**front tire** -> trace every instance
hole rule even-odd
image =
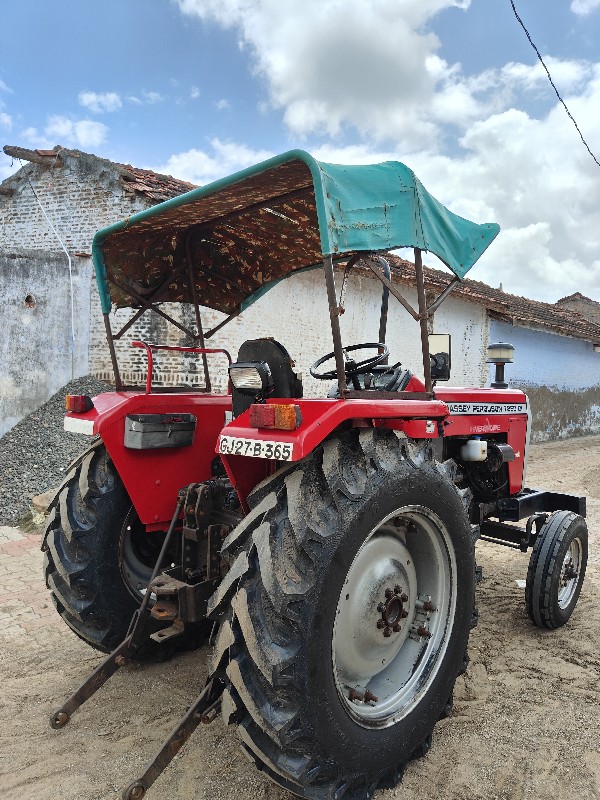
[[[246,753],[276,782],[297,795],[313,798],[368,798],[376,788],[397,784],[407,761],[427,751],[435,722],[447,713],[455,680],[461,669],[471,627],[474,591],[474,560],[471,530],[465,510],[466,499],[452,483],[453,465],[435,464],[427,444],[417,446],[389,431],[361,430],[337,435],[292,469],[286,468],[257,489],[251,499],[254,508],[231,535],[225,547],[239,552],[228,576],[210,603],[216,615],[225,618],[217,641],[214,668],[225,672],[228,684],[222,701],[224,721],[236,724]]]
[[[557,629],[568,621],[578,600],[585,575],[588,555],[588,534],[586,522],[582,517],[572,512],[559,511],[552,514],[543,525],[538,535],[531,555],[527,574],[525,595],[528,615],[536,626],[549,629]]]

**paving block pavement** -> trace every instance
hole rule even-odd
[[[26,533],[12,527],[0,526],[0,641],[27,635],[40,647],[55,640],[55,628],[65,626],[54,608],[43,579],[43,554],[40,549],[42,538],[42,532]]]

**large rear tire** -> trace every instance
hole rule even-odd
[[[406,762],[428,751],[434,724],[448,712],[455,680],[462,668],[473,616],[474,582],[473,539],[465,508],[467,498],[453,485],[453,464],[436,464],[426,443],[418,446],[389,431],[366,430],[338,434],[304,460],[267,480],[251,496],[252,511],[225,541],[225,552],[237,553],[230,571],[208,606],[223,621],[215,647],[214,671],[227,677],[222,706],[225,722],[237,725],[243,748],[262,771],[287,790],[308,798],[369,798],[377,787],[391,787],[400,780]]]
[[[98,441],[72,468],[51,506],[44,539],[45,559],[44,566],[46,583],[59,614],[75,633],[98,650],[109,653],[125,638],[133,613],[140,604],[164,537],[162,533],[148,534],[139,519],[122,482],[102,442]]]

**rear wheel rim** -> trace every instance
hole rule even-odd
[[[345,710],[359,725],[369,728],[382,728],[395,724],[413,709],[429,690],[437,675],[447,649],[456,609],[456,559],[448,531],[442,521],[429,509],[419,506],[405,506],[391,513],[371,531],[358,551],[349,569],[338,601],[332,639],[332,657],[334,677],[338,694]]]

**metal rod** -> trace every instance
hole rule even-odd
[[[150,587],[157,576],[162,564],[176,525],[178,519],[185,502],[187,492],[181,491],[179,495],[177,505],[154,568],[141,604],[137,612],[139,617],[147,606],[151,595]]]
[[[410,304],[375,265],[371,257],[364,257],[364,262],[368,267],[390,291],[391,293],[404,307],[415,320],[419,320],[419,313],[414,310]]]
[[[208,331],[204,334],[205,340],[211,337],[223,327],[233,319],[237,317],[241,312],[241,308],[237,308],[239,309],[233,312],[223,320],[214,327]]]
[[[57,729],[64,727],[69,721],[73,713],[91,697],[96,693],[121,666],[125,665],[132,655],[131,645],[132,635],[128,635],[117,648],[105,658],[97,668],[93,671],[73,694],[66,700],[62,706],[54,710],[50,716],[50,727]]]
[[[159,301],[171,284],[186,267],[185,263],[168,275],[168,276],[152,293],[148,298],[143,299],[143,306],[134,315],[119,331],[113,338],[120,339],[129,328],[144,314],[146,310],[153,308],[153,304]],[[133,299],[132,290],[125,285],[121,285],[111,278],[107,279],[116,285]],[[140,299],[140,295],[136,295],[136,299]]]
[[[155,306],[152,301],[148,301],[132,289],[124,287],[120,282],[113,278],[109,281],[138,301],[143,306],[145,310],[151,310],[172,324],[180,330],[190,336],[194,339],[198,338],[195,333],[178,322],[173,318],[160,309]]]
[[[186,250],[186,257],[195,313],[198,336],[200,340],[200,345],[203,349],[205,345],[196,285],[191,256],[191,234],[187,235],[185,244]],[[205,389],[209,394],[211,390],[211,385],[207,359],[206,354],[202,354],[202,358],[205,381]]]
[[[479,541],[485,541],[513,549],[521,549],[521,547],[517,544],[512,543],[505,540],[494,538],[486,535],[482,535],[479,537]]]
[[[461,279],[455,276],[453,279],[427,309],[428,316],[434,313],[441,304],[456,286],[461,283]]]
[[[339,310],[337,301],[333,268],[333,262],[331,254],[324,257],[324,267],[327,291],[333,342],[340,397],[343,397],[347,389],[345,373],[345,364],[339,322]]]
[[[386,340],[387,324],[389,300],[389,289],[385,284],[383,286],[380,317],[380,323],[378,339],[380,343],[385,344]],[[390,266],[387,260],[380,255],[377,259],[383,267],[384,274],[387,280],[391,283],[391,271]],[[388,364],[389,360],[388,356],[380,363],[384,364]]]
[[[116,391],[121,391],[123,387],[120,375],[118,363],[110,321],[108,312],[103,314],[106,334],[115,382],[115,387]]]
[[[139,637],[145,633],[149,612],[146,611],[151,594],[150,587],[157,575],[163,561],[177,521],[186,498],[183,492],[179,494],[177,506],[140,606],[135,612],[132,618],[128,634],[121,644],[95,669],[81,685],[63,704],[50,715],[50,725],[54,728],[62,728],[68,723],[73,713],[84,703],[122,666],[134,656],[139,646]]]
[[[223,692],[224,684],[220,678],[211,678],[199,696],[163,743],[161,747],[154,757],[147,765],[142,775],[125,789],[122,794],[123,800],[142,800],[147,791],[170,763],[195,730],[201,723],[208,724],[216,717],[220,706],[220,698]]]
[[[418,247],[414,249],[418,301],[419,309],[419,320],[421,332],[421,337],[424,375],[426,392],[432,392],[431,363],[430,359],[428,335],[426,298],[425,291],[421,251]]]

